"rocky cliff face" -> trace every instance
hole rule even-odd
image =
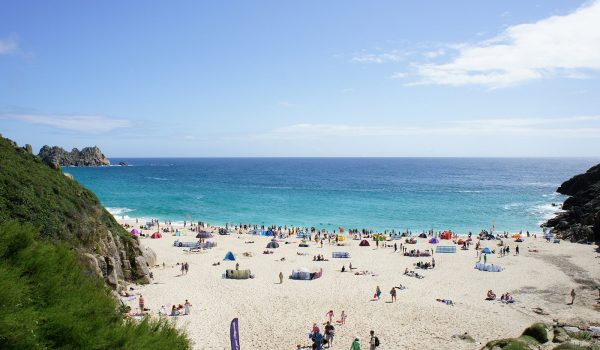
[[[600,241],[600,163],[587,171],[586,173],[577,175],[566,181],[557,189],[557,192],[569,196],[565,201],[562,207],[564,211],[546,222],[544,226],[549,227],[553,227],[553,231],[563,238],[579,242]]]
[[[81,150],[74,148],[69,152],[58,146],[51,147],[45,144],[40,150],[38,155],[43,162],[51,167],[56,168],[59,166],[103,166],[110,165],[110,162],[98,147],[86,147]]]
[[[76,250],[90,272],[103,276],[108,285],[116,289],[124,287],[128,280],[146,283],[150,281],[148,267],[155,264],[156,257],[151,250],[141,248],[137,237],[133,236],[119,225],[111,214],[107,212],[93,193],[55,167],[49,167],[42,163],[41,159],[30,153],[27,147],[22,148],[10,140],[0,137],[0,223],[13,220],[32,225],[40,230],[39,239],[55,241],[65,244]],[[86,160],[86,154],[93,154],[98,160],[103,158],[95,156],[101,153],[97,148],[90,153],[82,151]]]

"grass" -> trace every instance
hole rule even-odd
[[[0,311],[0,349],[45,349],[52,348],[77,349],[191,349],[188,337],[165,320],[123,321],[123,315],[118,311],[117,302],[112,296],[110,291],[98,277],[87,274],[80,265],[75,252],[64,244],[36,239],[38,232],[32,225],[23,225],[15,221],[0,224]]]

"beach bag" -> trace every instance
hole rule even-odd
[[[378,338],[379,337],[374,337],[375,346],[377,347],[380,346],[380,342]]]

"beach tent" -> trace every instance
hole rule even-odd
[[[345,241],[346,237],[342,235],[338,235],[337,238],[338,242],[342,242]]]
[[[435,237],[434,237],[430,239],[429,242],[429,243],[433,244],[437,244],[439,243],[439,239]]]
[[[483,253],[488,254],[492,254],[492,250],[489,248],[487,247],[483,249],[482,252]]]
[[[370,243],[366,240],[362,240],[359,244],[359,246],[370,246]]]
[[[225,261],[235,261],[236,259],[235,255],[230,251],[229,250],[223,259]]]
[[[512,235],[512,238],[518,238],[516,239],[521,238],[521,235],[519,233],[515,233],[517,234]]]
[[[427,238],[427,235],[424,233],[422,233],[418,236],[421,238]]]
[[[270,248],[273,249],[275,248],[279,248],[279,243],[274,240],[273,240],[267,244],[266,248]]]
[[[452,232],[450,231],[444,231],[440,236],[441,239],[448,240],[452,239]]]
[[[322,269],[318,272],[310,272],[310,270],[306,268],[303,267],[292,271],[292,273],[290,277],[291,279],[302,280],[311,280],[319,278],[322,276]]]
[[[136,229],[133,229],[129,232],[134,235],[139,235],[140,233],[140,231]]]
[[[158,232],[153,233],[150,237],[153,239],[160,238],[162,238],[162,235]]]
[[[501,272],[502,270],[501,266],[492,264],[490,265],[480,263],[476,263],[475,265],[475,269],[477,269],[481,271],[494,272]]]
[[[204,231],[200,231],[196,236],[196,238],[205,239],[214,237],[213,236],[210,232]]]

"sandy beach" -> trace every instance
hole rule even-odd
[[[334,321],[338,319],[343,309],[348,316],[345,325],[337,325],[332,349],[348,349],[354,337],[360,337],[363,348],[367,348],[369,331],[373,329],[381,341],[381,349],[478,349],[489,340],[519,335],[529,325],[538,321],[550,324],[557,318],[560,322],[577,323],[600,320],[597,303],[600,270],[600,260],[594,246],[561,242],[557,244],[547,242],[541,238],[525,238],[519,245],[521,254],[515,255],[515,239],[503,240],[512,250],[508,256],[500,257],[497,252],[488,256],[488,262],[502,266],[503,272],[483,272],[473,268],[478,258],[473,244],[469,250],[457,249],[456,253],[434,255],[436,268],[417,271],[413,265],[419,261],[430,262],[432,257],[407,257],[394,252],[393,243],[403,243],[404,239],[387,242],[393,246],[376,248],[373,240],[370,247],[361,247],[358,240],[349,239],[344,247],[324,242],[323,247],[313,242],[306,248],[299,247],[299,239],[292,237],[280,242],[280,247],[271,254],[262,254],[271,238],[244,234],[213,235],[217,246],[202,253],[191,254],[173,245],[174,240],[198,241],[188,227],[185,236],[177,237],[165,233],[161,239],[139,238],[142,245],[153,249],[157,255],[157,267],[152,268],[154,279],[152,284],[140,287],[151,314],[158,318],[158,309],[164,305],[169,311],[172,304],[183,304],[187,298],[193,305],[191,315],[172,317],[178,326],[186,330],[193,341],[195,349],[229,349],[229,324],[233,318],[238,317],[242,349],[296,349],[297,345],[310,346],[308,335],[314,322],[323,330],[328,309],[334,310]],[[323,269],[323,278],[307,281],[289,279],[292,270],[302,267],[315,270]],[[224,279],[225,269],[234,269],[236,262],[244,269],[250,269],[255,278],[244,280]],[[484,300],[490,288],[499,296],[509,291],[517,302],[511,304]],[[407,245],[409,249],[430,249],[435,246],[420,237],[416,245]],[[340,271],[344,264],[348,269],[350,261],[357,271],[369,270],[373,274],[363,275]],[[397,291],[397,302],[391,304],[390,289],[401,284],[408,288]],[[419,279],[402,275],[406,268],[420,272],[425,278]],[[333,259],[332,252],[349,251],[351,259]],[[176,263],[189,263],[189,273],[182,276]],[[371,301],[377,285],[382,289],[382,300]],[[482,246],[498,250],[497,241],[482,241]],[[229,250],[237,256],[237,262],[222,260]],[[454,337],[466,332],[474,339],[475,343]],[[574,305],[569,305],[571,288],[575,288],[577,295]],[[138,307],[138,298],[126,300],[135,311]],[[330,261],[312,261],[315,254],[321,254]],[[451,299],[454,305],[447,305],[435,299]],[[439,245],[452,245],[452,241],[442,240]],[[279,284],[279,272],[284,274],[283,284]],[[243,256],[246,251],[253,256]]]

